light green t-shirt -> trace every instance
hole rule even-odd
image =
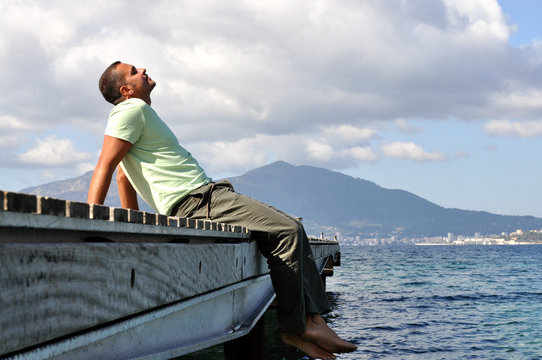
[[[150,106],[140,99],[133,98],[122,102],[114,107],[110,114],[105,132],[106,135],[124,140],[133,144],[131,148],[120,164],[132,185],[139,195],[153,208],[159,213],[169,215],[175,204],[193,190],[212,181],[205,173],[196,160],[179,143],[175,135]]]

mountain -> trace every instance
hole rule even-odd
[[[89,171],[81,176],[64,180],[57,181],[20,190],[20,192],[67,200],[82,202],[86,202],[89,187],[93,172]],[[105,201],[105,205],[113,207],[120,207],[120,202],[118,194],[118,190],[116,180],[116,171],[112,178],[111,184]],[[141,210],[154,212],[140,197],[138,199]]]
[[[230,178],[235,190],[274,206],[294,216],[302,217],[308,233],[315,234],[322,232],[328,234],[338,232],[345,236],[394,236],[403,237],[444,236],[450,232],[455,234],[472,235],[477,232],[484,234],[499,234],[503,232],[511,232],[517,229],[542,229],[542,219],[529,216],[509,216],[497,215],[486,212],[444,208],[407,191],[382,188],[373,182],[345,175],[341,173],[311,166],[294,166],[285,162],[279,161],[250,171],[241,176]],[[79,177],[21,190],[24,192],[77,201],[85,201],[92,173],[90,172]],[[120,206],[116,185],[113,181],[105,204],[111,206]]]
[[[78,177],[49,183],[27,188],[21,190],[21,192],[44,196],[46,196],[68,200],[86,202],[88,190],[93,172],[91,171]],[[118,199],[118,192],[116,188],[116,182],[114,187],[113,183],[109,191],[106,201],[110,206],[113,202],[113,198]],[[112,182],[116,180],[113,178]]]
[[[348,176],[341,173],[310,166],[295,166],[280,161],[248,172],[241,176],[230,179],[238,191],[256,198],[296,216],[303,216],[306,227],[313,233],[319,233],[318,229],[329,227],[335,228],[343,234],[351,236],[360,235],[367,236],[373,234],[407,236],[442,236],[450,232],[457,234],[472,235],[477,232],[484,234],[497,234],[514,231],[518,229],[542,229],[542,219],[529,216],[503,216],[480,211],[470,211],[444,208],[406,191],[385,189],[369,181]]]

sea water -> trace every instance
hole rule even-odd
[[[342,265],[328,281],[328,291],[333,304],[333,311],[329,316],[330,325],[341,335],[357,344],[360,348],[356,353],[339,357],[348,359],[542,359],[542,246],[425,246],[391,247],[341,247]]]
[[[329,324],[339,335],[358,345],[359,349],[355,353],[339,355],[341,359],[542,359],[542,246],[401,246],[393,247],[341,246],[341,267],[335,267],[334,276],[327,278],[327,291],[333,310],[325,316]],[[287,360],[309,359],[298,351],[281,343],[277,328],[274,310],[266,312],[266,359]],[[180,359],[222,359],[221,346],[191,355]]]

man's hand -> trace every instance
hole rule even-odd
[[[132,145],[130,142],[106,135],[105,134],[102,150],[96,167],[92,177],[89,189],[87,201],[91,204],[103,204],[109,188],[112,176],[116,168],[122,159],[130,149]]]

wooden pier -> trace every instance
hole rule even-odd
[[[32,195],[0,191],[0,359],[168,359],[249,335],[274,298],[265,257],[260,254],[250,232],[245,228],[212,222],[54,199]],[[320,270],[339,265],[340,248],[336,241],[312,240],[311,247]]]

